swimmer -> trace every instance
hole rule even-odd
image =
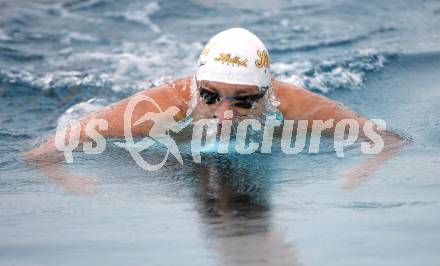
[[[233,28],[218,33],[208,41],[199,58],[197,68],[193,76],[182,78],[161,86],[147,89],[134,95],[145,95],[155,100],[163,111],[174,106],[180,109],[173,117],[177,120],[182,120],[191,115],[194,121],[206,118],[217,118],[219,125],[225,118],[225,111],[232,111],[235,119],[260,118],[269,110],[275,109],[282,114],[284,119],[291,120],[308,120],[311,126],[313,120],[334,120],[333,126],[342,119],[355,119],[359,124],[361,137],[365,135],[361,129],[368,119],[359,115],[340,104],[328,98],[292,84],[279,81],[271,75],[269,53],[262,41],[255,35],[246,29],[238,28]],[[106,107],[98,112],[89,114],[81,119],[80,142],[86,141],[90,137],[85,134],[84,125],[92,119],[105,119],[108,123],[108,129],[98,133],[106,137],[124,137],[124,112],[132,96]],[[381,135],[384,139],[385,147],[383,152],[350,174],[356,176],[368,175],[387,159],[395,153],[395,147],[399,147],[405,142],[397,136],[384,130]],[[134,124],[148,112],[158,112],[154,106],[146,102],[142,102],[137,105],[132,115],[132,136],[141,136],[149,132],[152,127],[152,121]],[[53,135],[46,142],[28,153],[27,157],[47,157],[57,153]]]

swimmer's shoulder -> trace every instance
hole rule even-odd
[[[185,101],[189,101],[191,97],[191,87],[190,89],[192,78],[190,77],[184,77],[182,78],[176,79],[173,83],[174,89],[175,87],[176,92],[180,97],[181,99]]]
[[[280,104],[277,108],[289,119],[302,119],[306,117],[310,117],[311,114],[318,114],[335,112],[335,110],[340,110],[340,104],[324,96],[298,86],[289,83],[273,80],[273,85],[276,96]]]
[[[180,109],[182,116],[186,113],[187,109],[187,103],[191,97],[190,91],[191,77],[185,77],[170,81],[164,84],[156,87],[148,88],[133,95],[125,100],[126,102],[137,95],[144,95],[153,98],[156,102],[160,106],[164,109],[173,106],[177,107]]]
[[[280,81],[276,79],[272,79],[272,83],[276,98],[281,103],[278,107],[281,112],[285,113],[289,112],[290,113],[294,112],[293,108],[300,106],[304,99],[311,96],[309,91],[303,88],[290,83]]]
[[[275,93],[284,94],[292,94],[296,93],[299,94],[306,92],[307,92],[307,90],[301,87],[295,85],[291,83],[281,81],[276,79],[272,79],[272,83]]]

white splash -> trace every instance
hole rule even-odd
[[[153,23],[150,17],[153,14],[159,10],[160,10],[160,5],[156,2],[151,2],[146,5],[142,6],[136,5],[131,5],[123,14],[122,12],[122,17],[128,21],[131,21],[143,24],[149,27],[152,31],[156,33],[160,33],[162,31],[161,30],[157,24]]]
[[[324,60],[315,62],[307,60],[290,63],[274,63],[271,68],[277,76],[282,80],[302,87],[327,93],[339,88],[358,89],[363,86],[366,73],[370,71],[377,71],[383,68],[386,61],[385,55],[375,50],[360,50],[355,54],[344,60]]]
[[[88,113],[94,112],[108,105],[109,103],[107,99],[92,98],[90,100],[76,104],[69,108],[58,118],[57,123],[58,128],[61,128],[71,122],[76,121]]]

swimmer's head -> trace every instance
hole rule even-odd
[[[241,85],[251,85],[259,87],[265,87],[269,86],[271,82],[270,65],[270,61],[266,47],[258,37],[246,29],[238,28],[233,28],[221,32],[217,34],[208,41],[201,54],[198,63],[196,75],[197,80],[204,80]]]
[[[235,118],[258,118],[264,113],[269,97],[273,96],[271,83],[272,79],[270,68],[270,60],[267,49],[261,40],[248,30],[240,28],[232,28],[219,33],[210,39],[204,48],[199,58],[197,70],[195,74],[192,86],[193,98],[192,112],[195,119],[206,118],[218,118],[223,121],[225,111],[232,110]]]

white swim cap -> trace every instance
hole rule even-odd
[[[248,85],[254,85],[260,87],[267,87],[271,84],[270,61],[266,47],[258,37],[246,29],[240,28],[231,28],[217,34],[211,38],[204,48],[200,56],[196,73],[196,80],[207,80],[233,84]]]

